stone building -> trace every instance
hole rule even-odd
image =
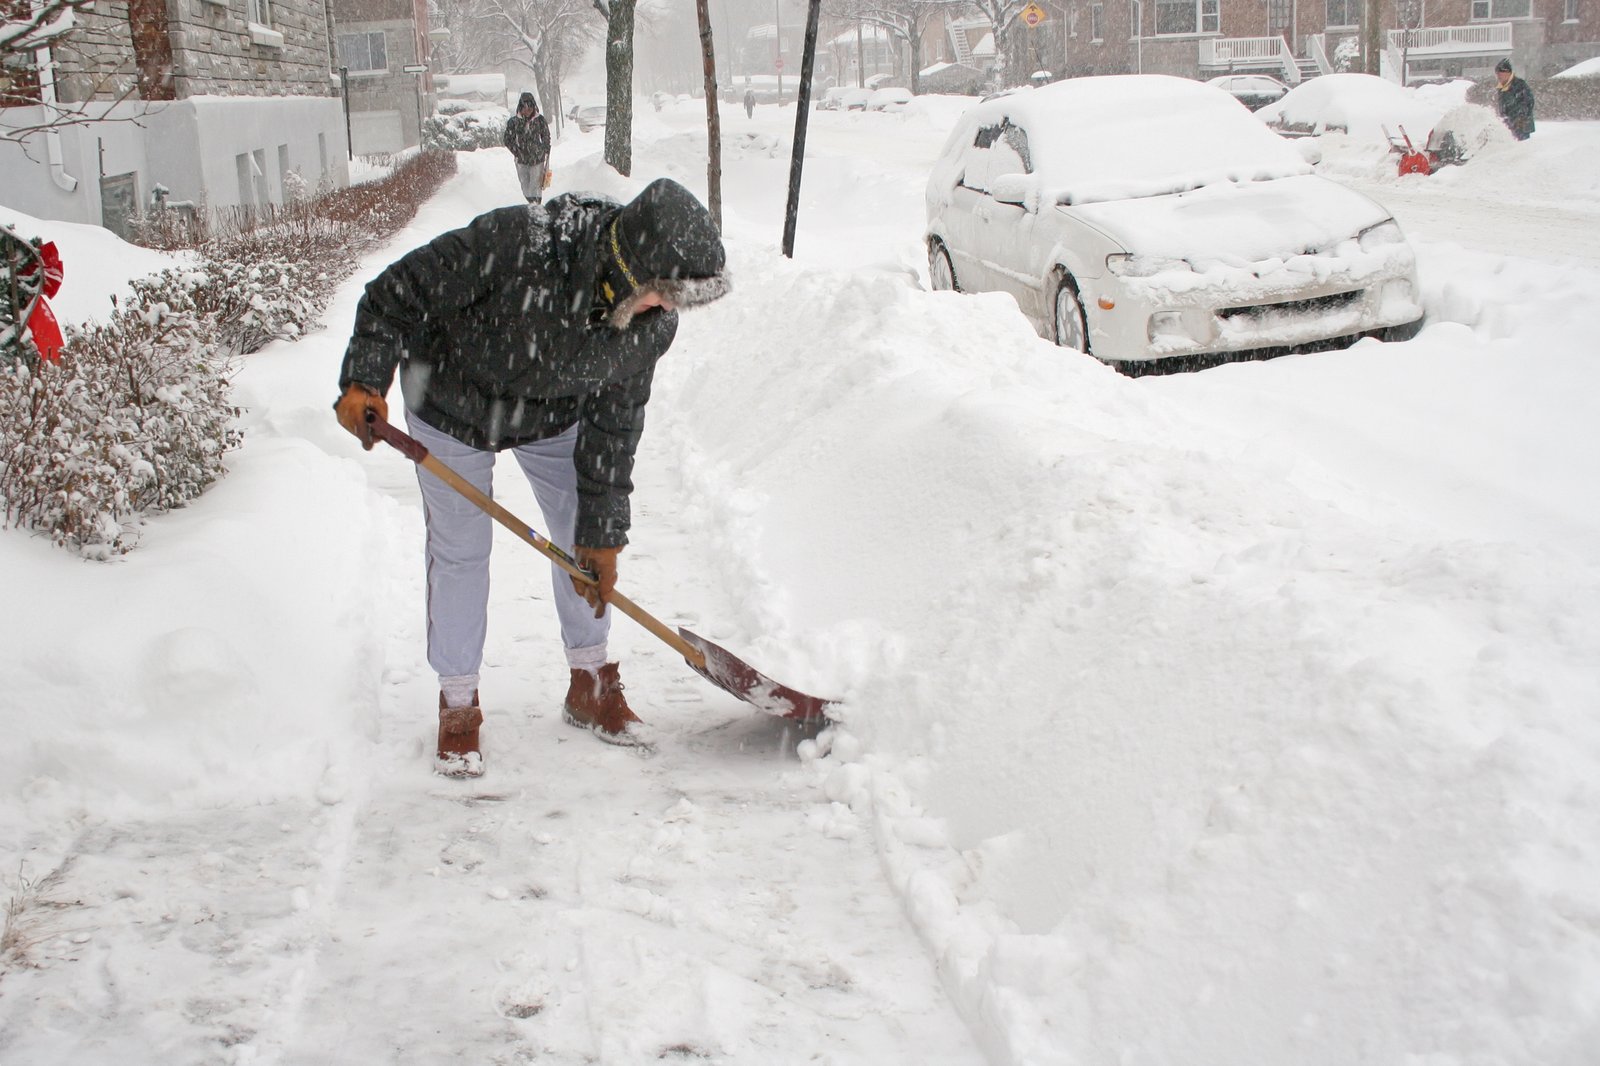
[[[1051,17],[1040,28],[1058,41],[1051,65],[1057,76],[1146,72],[1201,78],[1232,72],[1269,73],[1290,84],[1340,68],[1341,58],[1359,52],[1364,0],[1038,0]],[[1509,57],[1519,69],[1539,78],[1600,52],[1600,0],[1387,0],[1380,4],[1380,73],[1392,80],[1410,82],[1451,77],[1488,78],[1498,59]]]
[[[349,151],[343,107],[331,70],[330,18],[324,0],[101,0],[74,13],[71,33],[35,53],[29,91],[8,93],[0,107],[0,179],[5,205],[38,217],[102,225],[123,233],[129,220],[160,204],[180,210],[205,211],[279,204],[315,187],[347,184]],[[52,122],[65,114],[73,123]]]
[[[425,0],[330,0],[335,40],[335,68],[348,77],[351,134],[355,155],[389,152],[420,144],[420,124],[433,96],[432,74],[428,71],[427,22]]]

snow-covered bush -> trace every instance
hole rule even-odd
[[[232,229],[199,242],[196,265],[136,279],[107,322],[69,329],[59,363],[40,363],[30,350],[23,358],[0,359],[0,496],[6,524],[44,534],[60,545],[92,557],[109,557],[132,549],[142,517],[181,506],[225,474],[223,455],[242,441],[229,391],[234,355],[252,353],[273,338],[295,338],[314,325],[326,302],[365,251],[401,227],[457,168],[451,153],[424,153],[407,159],[382,181],[345,189],[270,214],[252,213]]]
[[[229,401],[230,364],[206,339],[202,315],[181,294],[176,301],[120,306],[107,322],[69,330],[62,359],[51,364],[19,359],[0,367],[0,491],[8,524],[46,534],[57,544],[89,556],[103,558],[131,550],[144,515],[180,507],[224,474],[223,455],[242,440],[234,422],[239,412]]]
[[[432,150],[471,151],[502,146],[505,124],[510,114],[502,109],[462,110],[455,113],[437,113],[428,117],[423,124],[423,147]]]
[[[297,213],[272,224],[234,235],[214,238],[200,245],[201,271],[167,271],[156,277],[171,278],[148,296],[151,301],[163,298],[166,286],[173,283],[190,291],[198,310],[215,325],[216,339],[231,351],[246,355],[258,351],[272,340],[293,340],[314,326],[337,285],[353,267],[358,257],[372,242],[370,233],[352,224]]]

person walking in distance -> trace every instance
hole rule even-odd
[[[528,202],[537,204],[542,201],[544,184],[549,158],[551,143],[548,123],[540,112],[532,92],[523,92],[520,96],[516,112],[507,122],[504,135],[505,146],[511,151],[522,192]]]
[[[633,463],[656,364],[674,341],[680,310],[709,303],[729,292],[723,244],[708,210],[682,185],[660,178],[625,205],[600,197],[567,193],[534,210],[519,206],[492,210],[398,259],[366,286],[339,376],[338,421],[370,450],[374,441],[368,413],[387,419],[386,395],[398,369],[409,432],[437,458],[488,495],[497,453],[510,451],[532,486],[551,540],[599,578],[582,583],[552,565],[554,600],[570,675],[563,720],[615,745],[640,744],[639,720],[625,700],[617,662],[608,662],[609,600],[616,586],[619,554],[629,539]],[[453,777],[481,774],[479,675],[486,632],[492,519],[464,497],[419,465],[426,539],[427,659],[440,680],[437,771]]]
[[[1502,58],[1495,67],[1497,86],[1496,100],[1498,113],[1517,140],[1527,140],[1535,130],[1534,112],[1535,102],[1534,94],[1525,80],[1515,75],[1510,59]]]

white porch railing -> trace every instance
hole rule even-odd
[[[1511,51],[1513,42],[1512,23],[1488,23],[1460,26],[1425,27],[1411,30],[1387,30],[1387,45],[1397,51],[1404,50],[1408,56],[1472,55]]]
[[[1308,34],[1306,40],[1307,52],[1316,64],[1319,74],[1325,75],[1333,73],[1334,69],[1326,51],[1326,33]]]
[[[1301,78],[1293,53],[1283,36],[1246,38],[1204,38],[1199,41],[1199,62],[1202,68],[1232,69],[1239,66],[1261,67],[1266,66],[1277,66],[1282,69],[1285,82],[1296,85]]]

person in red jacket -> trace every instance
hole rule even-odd
[[[511,451],[533,488],[550,540],[598,576],[598,584],[578,583],[552,564],[554,597],[571,678],[562,717],[610,744],[636,745],[639,721],[624,697],[618,664],[608,661],[609,599],[616,587],[618,555],[628,540],[633,463],[656,366],[675,338],[679,310],[717,300],[729,290],[720,235],[706,208],[682,185],[660,178],[627,204],[568,193],[537,209],[519,206],[493,210],[399,259],[369,284],[359,304],[339,380],[338,420],[368,448],[374,443],[366,412],[387,418],[386,395],[398,369],[410,434],[482,492],[490,496],[496,454]],[[452,777],[482,773],[478,687],[487,618],[491,517],[419,465],[426,533],[427,652],[440,684],[437,771]]]

